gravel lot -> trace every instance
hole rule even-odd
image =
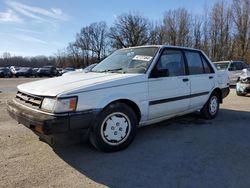
[[[0,187],[114,187],[162,187],[209,188],[213,187],[224,188],[250,188],[250,97],[239,97],[235,95],[235,90],[231,89],[230,95],[226,98],[216,119],[209,121],[200,118],[198,114],[194,114],[174,119],[158,124],[146,127],[139,130],[136,138],[130,147],[123,151],[114,153],[102,153],[97,151],[88,143],[75,145],[54,150],[46,144],[38,140],[37,136],[24,126],[18,124],[7,115],[6,110],[6,101],[10,99],[15,95],[16,85],[33,80],[29,78],[0,79]]]

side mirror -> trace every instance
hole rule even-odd
[[[151,72],[151,76],[149,77],[153,78],[164,77],[168,77],[169,75],[169,70],[167,69],[161,69],[159,70],[155,69]]]
[[[234,69],[235,68],[231,67],[227,69],[230,71],[233,71]]]

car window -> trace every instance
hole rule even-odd
[[[210,73],[214,73],[214,70],[213,69],[207,60],[202,54],[201,57],[203,64],[204,69],[204,73],[208,73],[206,74]]]
[[[233,62],[230,66],[231,69],[234,70],[242,70],[243,68],[243,66],[241,62]]]
[[[189,51],[185,51],[185,54],[187,59],[189,70],[189,74],[192,75],[199,74],[203,74],[203,64],[199,53],[197,52]]]
[[[243,64],[243,69],[248,68],[248,66],[245,62],[241,63]]]
[[[168,69],[169,76],[178,76],[185,75],[185,69],[184,60],[182,52],[178,50],[173,50],[167,49],[163,51],[160,58],[157,63],[156,68],[158,70]]]
[[[222,63],[214,63],[215,66],[217,70],[227,70],[229,65],[229,62],[224,62]]]

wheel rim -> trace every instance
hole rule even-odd
[[[215,115],[217,113],[218,107],[218,100],[216,96],[214,96],[210,99],[209,110],[211,115]]]
[[[103,140],[110,145],[118,145],[122,143],[126,140],[130,133],[131,129],[131,124],[130,120],[126,114],[120,112],[116,112],[107,116],[104,120],[101,126],[101,135]]]

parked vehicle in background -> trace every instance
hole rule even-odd
[[[96,62],[96,64],[92,64],[83,69],[77,69],[74,71],[67,72],[63,74],[62,75],[62,76],[66,76],[80,73],[86,73],[92,70],[97,64]]]
[[[38,69],[37,74],[37,76],[42,77],[49,77],[58,76],[58,73],[55,67],[53,66],[45,66],[43,67]]]
[[[58,71],[58,76],[61,76],[61,70],[62,72],[63,68],[56,68],[57,73]]]
[[[121,49],[113,53],[97,65],[89,72],[82,74],[65,76],[32,82],[24,84],[18,86],[18,92],[13,100],[8,102],[7,108],[10,115],[20,123],[31,129],[44,140],[53,145],[62,136],[65,138],[76,138],[72,134],[78,134],[80,138],[87,136],[95,148],[105,151],[117,151],[126,148],[133,140],[136,134],[137,128],[162,121],[167,119],[197,111],[201,113],[204,118],[211,119],[215,118],[218,113],[220,104],[229,93],[229,82],[227,74],[217,71],[215,67],[203,52],[195,49],[161,45],[151,45],[149,46],[144,46]]]
[[[246,69],[245,68],[239,76],[238,81],[237,79],[236,90],[236,94],[239,96],[244,96],[250,93],[250,68]]]
[[[22,67],[11,66],[10,69],[10,70],[13,76],[14,75],[15,77],[16,72]]]
[[[15,72],[15,77],[21,77],[19,76],[28,77],[32,77],[33,75],[33,69],[28,67],[23,67],[21,68]]]
[[[34,78],[35,77],[39,76],[38,75],[38,72],[39,68],[32,68]]]
[[[12,73],[8,67],[0,67],[0,77],[3,78],[12,77]]]
[[[228,71],[230,83],[230,85],[236,85],[237,80],[239,76],[243,69],[247,68],[248,66],[245,62],[241,61],[220,61],[218,62],[214,62],[214,64],[218,71],[219,70],[224,70]]]
[[[58,74],[62,75],[66,73],[75,71],[77,69],[70,67],[66,67],[68,68],[65,68]]]

